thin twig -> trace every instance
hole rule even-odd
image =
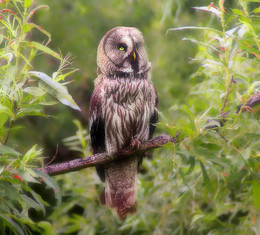
[[[230,79],[229,62],[228,52],[228,48],[226,46],[226,33],[225,20],[224,13],[225,11],[224,6],[224,2],[221,0],[219,0],[220,16],[222,28],[223,40],[223,46],[225,54],[226,73],[226,95],[225,95],[223,104],[221,110],[221,114],[223,113],[230,93],[231,87],[231,85],[233,78]]]
[[[51,160],[47,163],[46,163],[45,167],[49,165],[56,160],[56,159],[58,152],[58,147],[59,147],[57,143],[55,155],[53,156]]]
[[[9,128],[5,139],[3,143],[3,145],[6,145],[7,142],[11,132],[13,122],[12,121],[11,119],[9,123]]]
[[[260,92],[258,92],[254,94],[252,98],[249,99],[246,103],[247,104],[241,104],[239,105],[237,110],[236,113],[239,114],[240,112],[244,112],[248,111],[252,108],[259,104],[260,104]],[[207,123],[213,122],[217,122],[219,124],[217,125],[215,124],[209,125],[204,129],[218,129],[219,127],[223,127],[225,123],[227,120],[228,114],[229,116],[230,111],[226,111],[228,112],[220,113],[220,118],[218,119],[208,120]]]
[[[249,99],[245,105],[244,104],[240,104],[238,107],[237,113],[242,112],[248,111],[248,108],[251,108],[259,104],[260,104],[260,92],[257,92],[253,97]],[[241,109],[242,107],[242,111]]]

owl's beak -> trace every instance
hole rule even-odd
[[[135,61],[136,58],[136,54],[134,50],[133,52],[133,58]]]

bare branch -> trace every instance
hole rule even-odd
[[[147,151],[158,148],[168,143],[175,143],[179,141],[175,138],[166,136],[167,135],[162,135],[154,138],[146,142],[138,149],[133,149],[129,148],[123,149],[121,154],[117,156],[110,156],[106,153],[95,154],[90,156],[69,161],[61,163],[53,164],[39,169],[45,172],[47,174],[51,176],[62,174],[75,171],[93,166],[110,162],[120,158],[130,157],[133,155],[141,155],[145,153]]]
[[[249,111],[248,110],[248,108],[252,108],[259,104],[260,104],[260,92],[258,92],[250,99],[249,99],[245,105],[241,104],[238,107],[237,113],[239,113],[240,111],[241,110],[241,112]],[[242,111],[241,109],[242,108]]]

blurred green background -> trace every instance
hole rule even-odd
[[[89,102],[94,86],[93,82],[96,77],[96,53],[99,42],[105,33],[112,28],[118,26],[127,26],[136,27],[143,32],[149,57],[152,64],[152,79],[158,91],[159,101],[160,119],[156,134],[162,133],[165,129],[165,123],[172,126],[188,117],[181,112],[176,112],[175,107],[184,104],[189,105],[190,99],[187,95],[195,84],[201,82],[202,78],[197,75],[195,80],[190,77],[201,65],[190,60],[197,54],[197,45],[181,40],[185,37],[203,39],[204,35],[202,31],[175,31],[167,32],[169,28],[191,25],[200,26],[210,26],[221,30],[221,24],[215,20],[216,16],[203,11],[199,12],[192,8],[198,6],[208,6],[212,1],[199,0],[195,1],[181,0],[128,0],[124,1],[114,0],[73,0],[37,0],[34,4],[45,4],[49,6],[49,11],[39,10],[32,20],[40,25],[52,35],[52,40],[49,46],[56,51],[60,50],[63,55],[70,54],[73,62],[73,67],[80,69],[69,77],[72,83],[68,85],[69,92],[81,108],[81,112],[75,111],[61,104],[46,108],[47,117],[29,117],[17,123],[17,129],[12,134],[10,141],[21,149],[36,143],[44,149],[44,156],[51,158],[55,155],[57,144],[60,145],[56,161],[64,161],[80,156],[79,153],[70,151],[63,143],[64,138],[74,135],[77,129],[73,122],[74,118],[80,120],[84,128],[88,130],[88,116]],[[196,234],[199,227],[206,234],[210,230],[210,226],[214,229],[219,227],[221,223],[216,219],[216,215],[205,216],[205,223],[196,222],[199,218],[201,211],[207,213],[212,212],[210,197],[205,189],[200,193],[197,189],[203,188],[203,181],[197,181],[198,176],[202,178],[200,169],[189,176],[190,183],[198,184],[197,188],[190,185],[181,178],[177,179],[174,171],[176,164],[192,165],[193,156],[181,155],[182,159],[174,159],[175,150],[173,146],[154,151],[152,159],[145,159],[143,174],[139,174],[138,187],[138,198],[139,206],[137,214],[128,217],[124,224],[106,207],[100,206],[98,200],[103,185],[97,176],[94,169],[88,169],[77,172],[55,177],[61,186],[62,194],[62,206],[49,208],[46,215],[34,213],[36,218],[49,220],[53,225],[57,234]],[[33,67],[50,75],[57,69],[59,63],[48,56],[44,57],[38,56]],[[42,35],[35,30],[31,36],[35,41],[43,42]],[[229,1],[224,5],[228,8],[235,5],[238,1]],[[196,108],[198,112],[206,107],[197,104]],[[26,125],[28,131],[20,131],[20,126]],[[193,102],[199,102],[200,97],[196,98]],[[191,217],[198,211],[197,217]],[[50,197],[47,191],[45,197]]]

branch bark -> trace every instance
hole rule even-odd
[[[40,168],[39,169],[51,176],[53,176],[62,174],[79,170],[97,165],[102,164],[108,163],[121,158],[130,157],[133,155],[141,155],[148,151],[158,148],[168,143],[175,143],[180,141],[173,137],[169,137],[165,135],[161,135],[154,138],[146,142],[138,149],[133,149],[129,148],[123,149],[121,154],[116,156],[109,156],[108,154],[104,153],[96,154],[82,158],[77,159],[61,163],[54,164]]]
[[[121,158],[130,157],[134,155],[141,155],[148,151],[159,148],[168,143],[176,143],[182,140],[173,137],[169,137],[165,135],[161,135],[154,138],[146,142],[138,149],[133,149],[129,148],[123,149],[120,155],[114,156],[110,156],[105,153],[96,154],[82,158],[73,160],[66,162],[53,164],[39,169],[51,176],[53,176],[66,173],[71,172],[101,164],[104,164]],[[260,92],[257,92],[252,98],[248,100],[246,104],[240,104],[238,107],[237,113],[244,112],[252,109],[256,105],[260,104]],[[219,123],[219,125],[213,124],[208,126],[204,129],[218,129],[220,124],[222,127],[226,121],[230,111],[220,114],[220,119],[210,120],[209,119],[208,123],[214,121]]]

